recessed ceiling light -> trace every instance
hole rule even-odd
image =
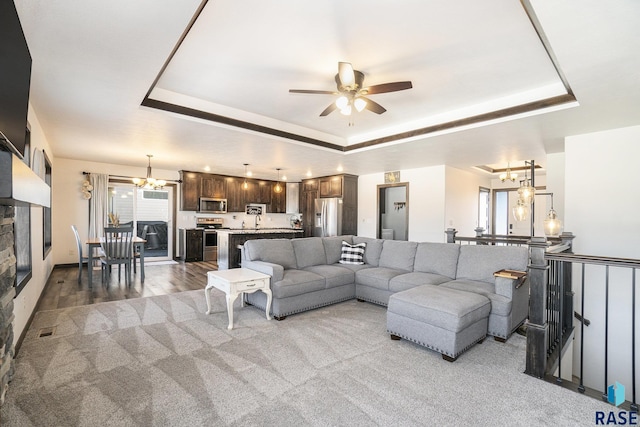
[[[342,172],[343,170],[342,164],[341,166],[340,164],[337,168],[338,173],[339,172]]]
[[[309,170],[306,174],[307,177],[311,177],[312,176],[312,172],[310,171]]]
[[[251,171],[247,171],[246,176],[251,177],[252,176],[252,172]]]
[[[210,170],[210,166],[207,165],[203,167],[204,171],[209,172]]]
[[[284,176],[281,176],[281,178],[283,181],[287,181],[287,179],[286,175],[282,175]]]

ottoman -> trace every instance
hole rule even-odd
[[[387,312],[387,329],[393,340],[406,339],[441,353],[443,359],[451,362],[455,361],[460,354],[478,342],[482,342],[487,333],[488,319],[491,307],[489,299],[479,294],[429,285],[423,285],[396,293],[390,296]]]

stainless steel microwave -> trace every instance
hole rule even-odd
[[[227,213],[227,199],[213,198],[207,198],[201,197],[199,203],[199,212],[204,213],[214,213],[216,214]]]

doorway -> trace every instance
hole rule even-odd
[[[154,190],[139,188],[132,184],[116,182],[110,182],[108,192],[108,212],[118,215],[120,225],[132,226],[136,235],[146,240],[145,247],[145,258],[151,258],[156,261],[172,260],[174,251],[174,234],[173,230],[174,218],[174,186],[170,185],[158,190]]]
[[[499,189],[494,190],[493,225],[496,235],[531,236],[531,211],[524,221],[517,221],[514,217],[512,212],[517,202],[519,196],[516,189]],[[548,209],[546,198],[536,197],[534,205],[534,232],[536,236],[544,236],[544,222],[545,214]],[[537,187],[535,190],[540,191],[545,187]]]
[[[408,222],[409,202],[408,198],[409,192],[409,183],[390,184],[378,185],[378,200],[377,233],[377,238],[396,240],[408,240]]]

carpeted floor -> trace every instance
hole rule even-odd
[[[2,426],[203,426],[207,425],[270,426],[332,425],[337,426],[401,426],[405,425],[472,426],[594,425],[596,410],[609,412],[614,407],[523,374],[525,338],[515,334],[504,345],[489,339],[460,356],[454,364],[443,361],[439,354],[405,341],[391,341],[385,329],[385,308],[353,300],[289,317],[285,321],[265,320],[264,313],[254,308],[236,308],[234,330],[228,331],[224,293],[213,290],[214,313],[207,316],[203,289],[168,295],[97,304],[37,313],[16,361],[16,373],[0,413]],[[52,327],[56,328],[52,336],[38,337]]]

